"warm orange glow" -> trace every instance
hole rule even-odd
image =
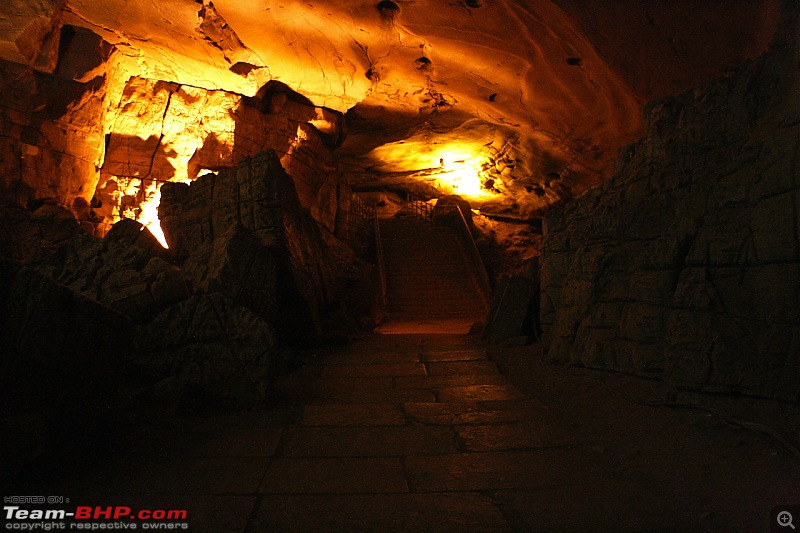
[[[455,194],[472,199],[478,199],[491,196],[490,192],[483,187],[480,175],[486,158],[466,153],[449,151],[441,154],[440,163],[443,172],[436,175],[436,180],[443,189],[449,189]]]
[[[386,169],[409,169],[414,168],[419,170],[419,179],[433,181],[443,194],[457,194],[470,200],[485,200],[492,197],[493,193],[484,187],[484,183],[489,177],[485,169],[489,166],[489,158],[484,145],[477,143],[462,143],[454,142],[443,144],[431,145],[423,141],[406,142],[383,145],[372,152],[375,157],[383,161]]]
[[[150,231],[165,248],[169,248],[160,226],[160,222],[158,218],[158,207],[161,195],[160,190],[161,184],[156,184],[153,188],[155,191],[150,198],[144,201],[140,205],[140,211],[138,221],[150,230]]]
[[[241,103],[241,96],[220,91],[210,91],[186,86],[168,95],[166,84],[156,93],[162,106],[152,105],[146,97],[148,91],[152,92],[153,83],[142,82],[131,88],[130,101],[114,119],[110,132],[112,136],[137,138],[144,147],[154,136],[159,139],[148,172],[132,171],[133,176],[118,176],[119,165],[108,173],[108,179],[118,182],[119,189],[114,195],[114,209],[111,224],[123,217],[135,219],[148,228],[163,246],[167,247],[158,216],[158,206],[160,202],[160,187],[166,181],[188,183],[208,171],[196,166],[213,167],[231,166],[236,125],[235,111]],[[129,157],[122,149],[130,145],[123,142],[112,146],[111,160],[124,161]]]
[[[160,199],[160,184],[152,181],[145,182],[135,179],[129,180],[119,180],[122,194],[129,197],[141,199],[138,204],[120,206],[115,222],[121,218],[130,218],[138,221],[148,228],[164,247],[169,248],[160,227],[157,210]],[[123,186],[124,181],[128,182]]]

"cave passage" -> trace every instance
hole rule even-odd
[[[191,531],[372,531],[488,531],[619,530],[634,530],[757,529],[776,499],[798,488],[798,469],[758,435],[733,426],[705,410],[659,408],[655,399],[669,392],[664,385],[611,374],[543,365],[531,346],[486,348],[469,335],[364,335],[348,347],[306,350],[299,356],[303,366],[278,380],[269,405],[248,411],[219,413],[183,403],[177,416],[165,418],[158,407],[121,411],[101,425],[89,415],[64,417],[72,437],[9,489],[15,494],[63,493],[82,505],[120,504],[137,509],[186,509]]]
[[[0,5],[0,482],[5,495],[48,495],[69,505],[174,510],[185,522],[81,524],[99,529],[185,529],[202,532],[339,531],[772,531],[800,494],[800,7],[796,0],[586,2],[582,0],[247,1],[237,0],[4,0]],[[6,496],[6,529],[47,528],[29,509],[44,496]]]
[[[470,247],[474,249],[474,241],[464,218],[455,211],[456,216],[451,218],[453,225],[443,224],[442,206],[438,207],[439,217],[427,219],[416,214],[409,204],[392,218],[379,220],[382,258],[386,281],[387,315],[374,331],[385,334],[414,333],[467,333],[484,323],[488,310],[488,287],[484,290],[479,283],[487,276],[479,256],[472,262],[468,261]]]

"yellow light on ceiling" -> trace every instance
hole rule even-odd
[[[404,141],[383,145],[374,149],[370,154],[378,163],[375,167],[378,171],[393,172],[416,173],[415,179],[432,184],[444,194],[457,194],[469,200],[483,201],[493,197],[496,191],[490,190],[483,183],[490,178],[486,171],[490,162],[484,141],[452,141],[440,144],[422,140]]]
[[[480,173],[485,162],[483,157],[469,153],[448,150],[440,153],[439,163],[443,171],[434,176],[442,189],[452,191],[452,193],[472,199],[486,198],[492,194],[483,187]]]

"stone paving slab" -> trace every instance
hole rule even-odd
[[[574,432],[563,426],[553,417],[548,417],[535,422],[528,421],[511,425],[462,426],[455,429],[466,450],[479,452],[488,451],[576,446],[585,440]]]
[[[593,454],[582,450],[537,450],[533,451],[509,451],[406,457],[405,468],[412,491],[425,492],[476,491],[506,489],[532,489],[570,486],[603,481],[609,475],[606,469],[600,466]]]
[[[253,511],[257,500],[257,496],[245,495],[231,496],[227,495],[211,496],[200,495],[189,497],[178,496],[162,497],[148,497],[131,503],[131,508],[148,509],[186,509],[188,518],[189,530],[194,533],[243,532]]]
[[[204,458],[167,456],[155,453],[127,455],[123,454],[106,457],[99,461],[92,457],[60,457],[60,464],[48,465],[43,475],[47,477],[46,490],[47,494],[61,494],[66,495],[92,492],[97,495],[150,495],[173,494],[195,495],[202,494],[252,494],[256,491],[271,459],[264,457],[224,457]],[[36,474],[16,489],[28,493],[41,484]]]
[[[522,421],[530,418],[532,408],[541,411],[541,405],[537,402],[527,400],[522,402],[514,402],[521,405],[510,405],[506,402],[500,407],[487,403],[406,403],[403,407],[409,418],[414,422],[424,424],[452,426],[470,424],[504,424]]]
[[[406,417],[400,406],[395,404],[331,404],[327,405],[306,405],[303,410],[302,426],[401,426],[406,424]]]
[[[120,417],[109,447],[96,442],[79,454],[53,453],[15,483],[12,493],[86,495],[87,505],[103,504],[111,497],[123,504],[145,502],[152,508],[189,508],[192,531],[234,532],[247,531],[705,531],[766,530],[765,516],[773,504],[799,492],[800,479],[790,458],[755,435],[727,426],[708,412],[648,408],[611,395],[589,371],[555,370],[537,365],[507,369],[509,379],[535,398],[528,398],[480,359],[459,359],[476,355],[464,338],[399,337],[394,339],[369,338],[348,348],[351,364],[326,364],[338,351],[331,349],[277,384],[273,407],[242,413],[193,413],[180,417],[136,412]],[[392,359],[376,359],[384,342],[389,353],[407,353]],[[402,375],[369,375],[396,364]],[[409,369],[433,369],[432,375],[404,375]],[[448,355],[436,362],[438,350]]]
[[[261,407],[243,411],[226,411],[207,413],[189,417],[178,417],[165,421],[158,421],[157,424],[168,424],[180,431],[207,431],[210,427],[217,431],[223,431],[247,428],[271,428],[282,427],[287,424],[285,407],[273,404],[265,407]],[[153,420],[144,423],[150,428],[153,424]]]
[[[331,365],[323,367],[322,378],[339,377],[357,378],[382,377],[414,376],[423,375],[428,374],[423,363],[382,363],[378,364],[336,365]]]
[[[428,371],[429,375],[456,375],[493,374],[500,373],[494,362],[486,360],[475,360],[473,361],[453,361],[435,362],[427,363]]]
[[[385,352],[377,349],[375,351],[352,353],[340,353],[330,354],[315,360],[314,363],[324,365],[349,365],[372,364],[411,364],[420,362],[417,348],[412,348],[407,351],[393,352],[389,351]]]
[[[389,389],[393,388],[393,379],[390,377],[326,377],[320,379],[311,386],[311,394],[315,396],[336,395],[346,394],[355,391]]]
[[[425,351],[419,356],[419,360],[427,363],[434,362],[461,361],[488,360],[484,350],[480,349],[466,349],[468,350],[434,351]]]
[[[432,391],[427,389],[392,389],[388,390],[378,389],[364,389],[366,390],[345,391],[335,394],[328,394],[316,397],[310,397],[304,402],[308,405],[341,404],[400,404],[408,402],[436,402],[435,397]]]
[[[231,426],[225,427],[209,426],[206,422],[192,426],[165,424],[148,427],[135,427],[127,429],[117,435],[117,444],[133,452],[144,454],[158,453],[159,455],[201,457],[270,457],[275,453],[284,428]]]
[[[403,456],[417,454],[446,454],[461,451],[453,434],[447,427],[419,426],[406,427],[366,427],[354,428],[344,427],[294,428],[286,430],[282,447],[283,454],[288,457],[362,457]]]
[[[409,492],[400,458],[370,457],[338,457],[336,458],[283,458],[272,461],[260,486],[259,492],[279,494],[319,494],[402,493]]]
[[[247,528],[247,533],[260,533],[271,531],[307,533],[312,532],[439,532],[444,533],[483,532],[507,532],[511,530],[499,509],[486,497],[476,493],[460,493],[456,494],[399,494],[385,495],[265,496],[261,498]]]
[[[159,460],[155,462],[137,461],[127,463],[115,471],[119,479],[112,479],[113,493],[122,493],[131,492],[142,494],[175,493],[192,494],[250,494],[256,491],[270,459],[265,458],[231,457],[224,458],[185,458],[179,461],[169,460]]]
[[[429,320],[416,318],[405,318],[401,316],[396,316],[376,327],[375,331],[382,334],[391,335],[445,335],[464,336],[468,334],[476,323],[480,322],[484,318],[479,313],[474,316],[465,318],[454,318],[444,319],[438,318]]]
[[[512,385],[476,385],[469,386],[445,388],[439,389],[438,394],[439,402],[446,403],[450,402],[455,403],[507,400],[523,400],[527,397]]]
[[[584,484],[576,486],[547,488],[534,491],[502,491],[494,494],[493,498],[498,501],[515,530],[546,533],[557,531],[603,532],[616,531],[695,531],[708,529],[701,525],[699,512],[696,522],[686,522],[686,508],[681,508],[680,504],[666,495],[655,495],[651,486],[614,481],[608,481],[601,484]]]
[[[394,387],[400,389],[433,389],[457,387],[477,385],[510,385],[509,381],[500,374],[487,374],[463,375],[410,376],[404,377],[399,377],[394,379]]]

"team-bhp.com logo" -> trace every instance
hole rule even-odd
[[[77,506],[72,509],[59,509],[23,508],[18,505],[4,505],[5,530],[31,531],[76,530],[123,530],[127,529],[164,530],[188,530],[188,512],[184,509],[133,509],[127,506]]]

